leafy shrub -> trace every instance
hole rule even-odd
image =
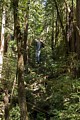
[[[15,106],[17,107],[12,108],[12,110],[10,112],[10,120],[20,120],[20,110],[18,105]]]

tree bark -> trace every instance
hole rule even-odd
[[[28,120],[28,114],[26,100],[26,95],[24,81],[24,54],[23,50],[24,50],[23,40],[21,34],[20,26],[19,22],[18,9],[18,4],[19,0],[15,0],[13,1],[14,15],[14,36],[17,41],[17,45],[18,55],[17,70],[17,74],[18,84],[18,96],[19,100],[20,112],[20,120]]]
[[[80,0],[76,0],[76,19],[78,28],[80,29]],[[80,36],[78,31],[77,30],[77,34],[76,45],[77,52],[79,59],[80,57]]]
[[[75,40],[76,42],[75,38],[74,33],[75,30],[73,22],[73,0],[72,0],[72,4],[71,7],[68,5],[66,0],[63,2],[65,2],[66,12],[66,43],[67,49],[66,48],[67,52],[68,55],[71,51],[72,53],[75,52]]]
[[[55,46],[57,44],[58,40],[59,28],[58,19],[58,15],[56,15],[56,26],[55,39]],[[57,14],[57,13],[56,12],[56,14]]]
[[[2,18],[2,24],[1,35],[1,39],[0,43],[1,41],[0,48],[0,78],[2,78],[2,70],[3,60],[4,48],[4,39],[5,27],[5,18],[6,20],[5,11],[5,5],[3,5]]]
[[[54,1],[57,12],[58,18],[59,19],[62,30],[63,36],[65,37],[66,36],[63,24],[61,18],[60,13],[58,7],[57,1],[55,0]]]
[[[52,15],[52,23],[51,27],[52,25],[51,37],[51,43],[52,55],[52,59],[54,59],[55,58],[54,51],[55,40],[54,33],[54,21],[55,23],[54,18],[54,7],[52,7],[52,12],[53,10]]]
[[[8,90],[6,90],[8,89],[4,90],[5,95],[4,98],[4,114],[5,120],[9,120],[9,99]]]
[[[27,41],[28,35],[28,23],[29,11],[29,7],[30,1],[28,0],[27,7],[27,12],[25,16],[25,20],[24,27],[25,25],[24,32],[24,39],[23,37],[24,45],[24,66],[26,67],[26,64],[28,64],[28,39]],[[28,72],[28,66],[26,71]],[[25,68],[25,69],[26,69],[27,68]]]

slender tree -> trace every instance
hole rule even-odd
[[[26,105],[26,95],[24,81],[24,60],[23,55],[24,57],[24,51],[23,53],[24,48],[23,41],[21,33],[19,19],[18,12],[18,8],[19,0],[14,0],[13,2],[14,16],[14,31],[15,39],[17,40],[17,44],[18,56],[17,68],[17,72],[18,86],[18,95],[19,99],[20,113],[20,120],[28,120],[27,103]]]
[[[24,43],[24,64],[25,68],[27,63],[28,65],[28,39],[27,41],[28,35],[28,21],[29,11],[29,7],[30,1],[28,0],[27,4],[26,8],[27,6],[26,10],[27,8],[26,13],[24,17],[25,18],[24,27],[24,35],[23,39]]]
[[[80,59],[80,33],[79,35],[80,28],[80,9],[79,4],[80,6],[80,0],[76,0],[76,17],[77,27],[79,30],[77,30],[77,35],[76,44],[77,48],[76,46],[78,56]]]
[[[53,20],[54,16],[54,11],[53,9],[52,18],[52,33],[51,42],[52,54],[53,59],[54,57],[54,47],[55,43],[54,32],[54,18]]]
[[[3,60],[4,48],[4,39],[5,27],[5,23],[6,17],[5,12],[6,12],[5,8],[5,4],[3,4],[2,11],[2,23],[1,34],[1,38],[0,51],[0,78],[2,78],[2,74],[1,76],[2,70]]]

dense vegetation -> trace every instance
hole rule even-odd
[[[0,30],[1,34],[0,49],[0,61],[3,60],[0,63],[0,116],[0,120],[80,120],[80,9],[79,4],[80,6],[80,0],[37,0],[39,1],[31,0],[0,0]],[[36,49],[35,44],[35,39],[41,39],[44,44],[44,48],[41,49],[41,55],[40,64],[36,63],[35,50]],[[2,32],[2,28],[4,29]],[[2,58],[1,56],[2,53]],[[1,68],[2,65],[2,70]]]

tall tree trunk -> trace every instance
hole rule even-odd
[[[56,26],[55,39],[55,46],[57,44],[58,40],[59,29],[58,20],[58,15],[56,15]],[[57,13],[56,12],[56,14],[57,14]]]
[[[2,70],[3,60],[4,48],[4,39],[5,27],[5,17],[6,19],[5,14],[5,6],[3,5],[2,20],[2,25],[1,34],[1,38],[0,51],[0,78],[2,78],[2,74],[1,76]]]
[[[25,25],[24,32],[24,39],[23,37],[24,43],[24,65],[27,73],[28,71],[28,59],[29,61],[28,56],[28,39],[27,41],[28,35],[28,23],[29,11],[29,7],[30,1],[28,0],[27,6],[25,7],[27,7],[27,11],[25,17],[24,15],[25,19],[25,22],[24,27]],[[26,69],[26,65],[27,63],[27,67]]]
[[[62,30],[63,36],[65,37],[66,36],[64,28],[60,14],[57,1],[55,0],[54,1],[57,12],[58,17]]]
[[[52,6],[52,12],[53,10],[52,15],[52,30],[51,39],[51,43],[52,55],[53,60],[55,58],[54,53],[54,46],[55,42],[54,33],[54,8]]]
[[[2,73],[3,59],[4,53],[5,43],[4,38],[5,40],[4,36],[5,32],[5,25],[6,17],[6,13],[5,4],[3,4],[3,8],[2,17],[2,23],[1,36],[1,40],[0,53],[0,78],[4,78],[2,77]],[[5,120],[9,120],[9,103],[8,90],[5,90],[4,103],[4,116]]]
[[[23,53],[24,47],[22,40],[21,32],[20,27],[19,21],[18,10],[17,12],[18,8],[18,4],[19,0],[13,0],[14,15],[14,31],[15,39],[17,40],[17,44],[18,56],[17,71],[18,86],[18,96],[19,100],[20,112],[20,120],[28,120],[27,103],[26,105],[26,94],[24,82],[24,60],[23,55],[24,57]]]
[[[80,31],[80,0],[76,0],[76,16],[77,26],[79,29]],[[76,45],[77,52],[79,59],[80,57],[80,36],[78,31],[77,30],[77,34]]]
[[[75,52],[76,52],[75,49],[75,41],[76,41],[75,37],[74,33],[75,35],[75,30],[73,21],[74,17],[74,4],[73,0],[72,1],[72,17],[73,15],[72,20],[72,51]]]
[[[74,34],[73,18],[73,0],[72,1],[72,5],[70,8],[68,5],[66,0],[65,0],[66,12],[66,40],[67,50],[67,54],[71,52],[75,52],[75,41],[73,33]]]

